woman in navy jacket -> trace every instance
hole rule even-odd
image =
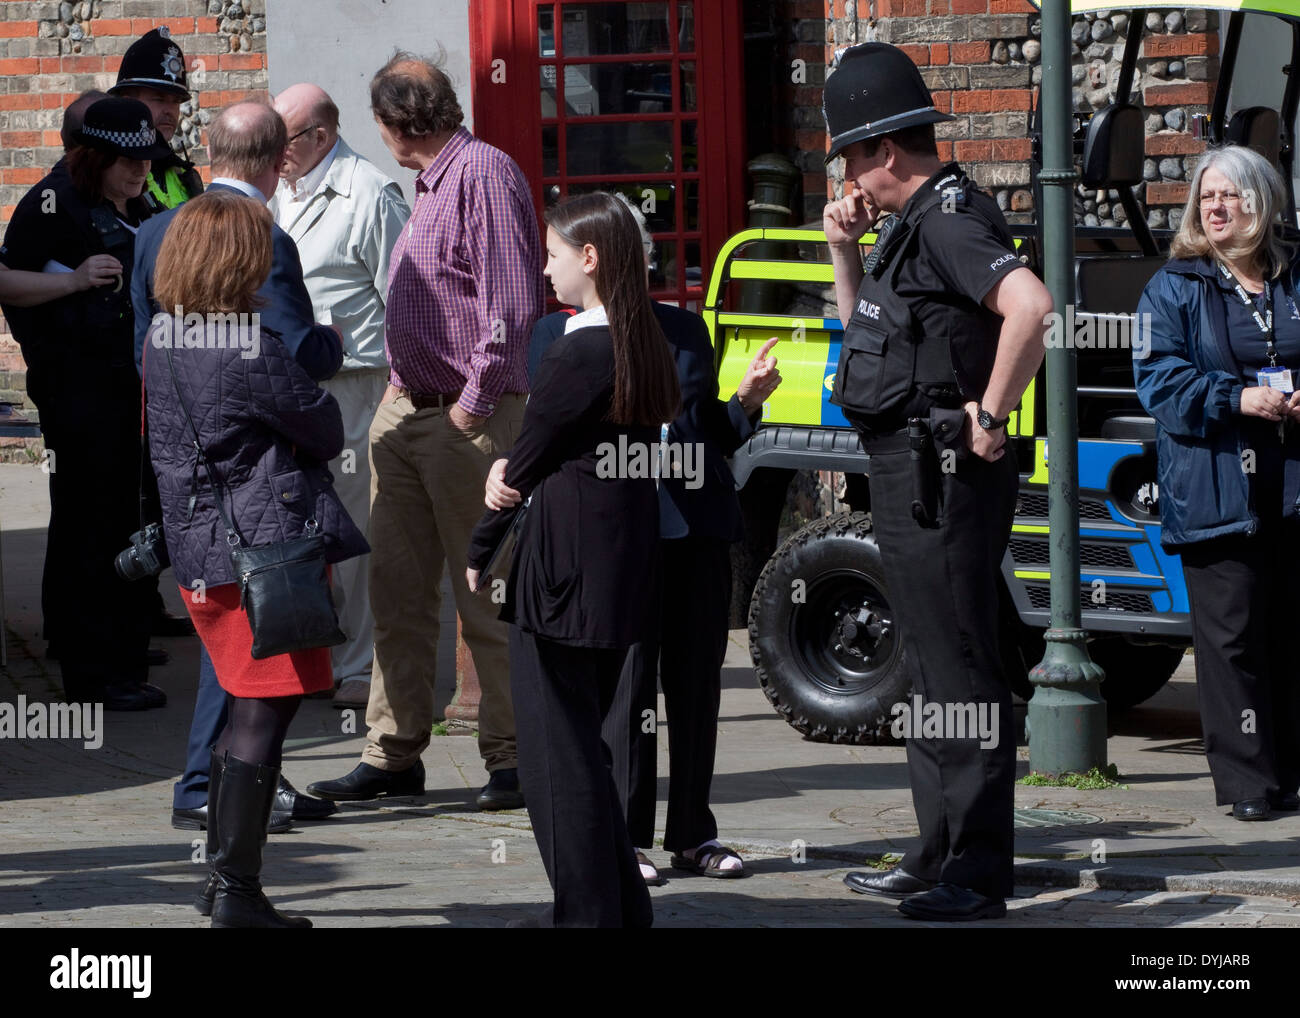
[[[519,775],[539,849],[554,892],[554,903],[541,926],[649,926],[653,916],[601,738],[601,721],[613,697],[627,650],[644,632],[653,584],[659,528],[658,499],[650,464],[664,423],[675,418],[681,395],[671,353],[650,305],[638,226],[626,206],[608,193],[598,192],[562,202],[547,213],[547,274],[562,302],[583,307],[542,360],[516,443],[509,455],[504,482],[531,501],[523,519],[501,616],[510,623],[511,679],[518,737]],[[467,578],[472,590],[517,509],[486,513],[472,535]]]
[[[157,263],[156,293],[163,308],[184,307],[183,319],[162,312],[153,319],[144,353],[149,448],[158,483],[167,548],[184,600],[229,700],[228,723],[212,749],[208,804],[208,849],[213,871],[196,904],[215,927],[305,928],[311,921],[282,915],[265,898],[260,881],[262,847],[278,783],[284,737],[304,694],[331,687],[330,649],[322,647],[257,659],[251,657],[252,635],[231,560],[227,518],[245,548],[299,539],[314,526],[325,537],[328,561],[336,562],[370,550],[335,494],[325,464],[342,450],[345,435],[336,399],[318,387],[274,332],[260,328],[257,291],[272,268],[271,216],[266,207],[236,192],[216,190],[190,200],[178,211],[163,240]],[[195,443],[202,447],[204,463],[199,463]]]
[[[1300,556],[1300,316],[1296,296],[1299,265],[1280,244],[1273,227],[1285,202],[1281,178],[1265,159],[1250,149],[1231,146],[1210,150],[1200,161],[1169,262],[1149,283],[1139,305],[1139,323],[1150,322],[1145,341],[1133,346],[1138,396],[1157,424],[1158,473],[1163,546],[1181,555],[1190,600],[1204,740],[1218,804],[1231,804],[1238,820],[1267,819],[1272,809],[1300,809],[1300,690],[1293,638],[1294,614],[1290,583]]]

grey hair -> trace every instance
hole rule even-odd
[[[621,192],[613,192],[613,196],[622,202],[631,213],[639,229],[647,263],[651,259],[654,247],[654,241],[649,231],[647,221],[641,209],[637,206]]]
[[[1242,195],[1241,211],[1254,217],[1238,243],[1216,252],[1230,258],[1253,257],[1261,260],[1266,274],[1274,278],[1281,276],[1289,258],[1271,225],[1279,221],[1286,202],[1283,180],[1275,167],[1256,151],[1245,146],[1226,145],[1208,149],[1199,162],[1192,180],[1180,227],[1171,245],[1171,258],[1203,257],[1212,253],[1212,246],[1201,224],[1200,201],[1202,179],[1206,170],[1213,168],[1226,177]]]

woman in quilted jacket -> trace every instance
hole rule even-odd
[[[254,660],[251,631],[230,557],[232,543],[249,547],[294,540],[316,528],[326,539],[328,562],[340,561],[370,550],[336,496],[325,464],[342,451],[344,436],[338,403],[309,377],[273,332],[260,328],[256,293],[272,268],[271,216],[265,207],[234,192],[210,192],[184,205],[167,231],[158,256],[154,294],[166,312],[152,322],[144,359],[150,451],[159,486],[168,553],[190,614],[230,700],[229,722],[213,748],[209,800],[208,849],[214,870],[199,898],[211,904],[212,927],[309,928],[309,919],[284,917],[267,902],[260,885],[261,853],[277,785],[284,737],[304,694],[331,687],[330,655],[327,646]]]

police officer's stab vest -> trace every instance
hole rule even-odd
[[[963,403],[963,394],[955,374],[949,337],[969,323],[970,312],[954,306],[946,307],[953,320],[948,327],[929,328],[930,335],[921,335],[913,305],[925,297],[901,297],[895,292],[899,273],[909,258],[925,254],[919,250],[919,223],[949,202],[981,215],[980,204],[967,201],[974,184],[963,174],[947,177],[917,193],[897,217],[897,222],[869,254],[850,320],[844,331],[831,401],[849,413],[887,421],[901,428],[903,411],[919,412],[918,402],[929,406],[956,407]]]

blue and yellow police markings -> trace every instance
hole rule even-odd
[[[723,334],[724,351],[719,371],[719,390],[724,397],[734,392],[751,360],[766,341],[774,335],[782,339],[771,353],[777,357],[783,383],[764,405],[762,418],[765,422],[798,425],[849,427],[848,422],[839,408],[829,402],[830,390],[839,354],[841,325],[837,319],[809,318],[722,313],[718,315],[717,329]]]

